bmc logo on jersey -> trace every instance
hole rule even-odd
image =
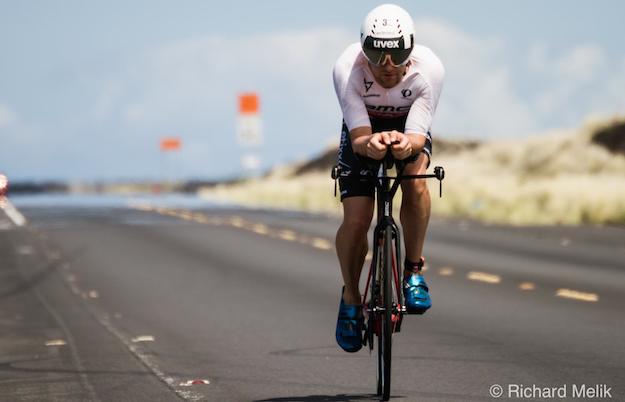
[[[394,112],[405,113],[409,111],[411,107],[410,105],[408,106],[398,106],[398,107],[387,105],[380,105],[376,106],[372,105],[366,105],[367,109],[378,112]]]
[[[381,49],[388,48],[386,49],[400,48],[400,41],[398,40],[373,40],[373,47],[376,48],[383,48]]]

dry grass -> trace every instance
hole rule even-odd
[[[625,223],[625,156],[616,155],[590,141],[594,133],[607,125],[625,121],[621,120],[590,122],[577,131],[552,133],[523,140],[512,140],[487,143],[472,149],[450,154],[435,154],[433,165],[444,165],[447,175],[444,184],[444,196],[440,200],[437,196],[437,185],[432,182],[433,212],[441,216],[466,217],[492,222],[514,224],[540,224]],[[296,177],[292,175],[294,167],[275,170],[269,177],[238,184],[201,190],[203,196],[228,200],[251,205],[340,213],[340,202],[332,196],[333,185],[328,172],[310,173]]]

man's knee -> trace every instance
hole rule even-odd
[[[358,237],[366,237],[368,231],[373,217],[373,199],[366,197],[348,197],[343,202],[344,211],[343,218],[343,222],[340,230],[349,236]]]
[[[418,180],[411,180],[406,182],[402,189],[402,192],[412,198],[420,199],[420,198],[425,196],[429,196],[429,192],[428,188],[427,181],[423,179]]]
[[[352,216],[345,216],[342,225],[342,229],[345,233],[349,233],[351,236],[358,237],[366,237],[371,223],[371,218],[365,215],[356,215]]]

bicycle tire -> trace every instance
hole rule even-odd
[[[392,346],[392,335],[393,325],[392,321],[393,299],[393,278],[392,269],[394,248],[392,246],[392,232],[388,227],[384,232],[384,239],[382,253],[382,279],[381,288],[384,311],[382,315],[382,326],[380,335],[378,352],[379,358],[379,364],[381,364],[381,370],[379,370],[382,375],[382,400],[387,402],[390,398],[391,378]]]

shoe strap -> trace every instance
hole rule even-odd
[[[405,286],[412,288],[413,291],[418,291],[418,287],[428,292],[429,288],[426,283],[425,279],[420,275],[411,275],[405,282]]]

